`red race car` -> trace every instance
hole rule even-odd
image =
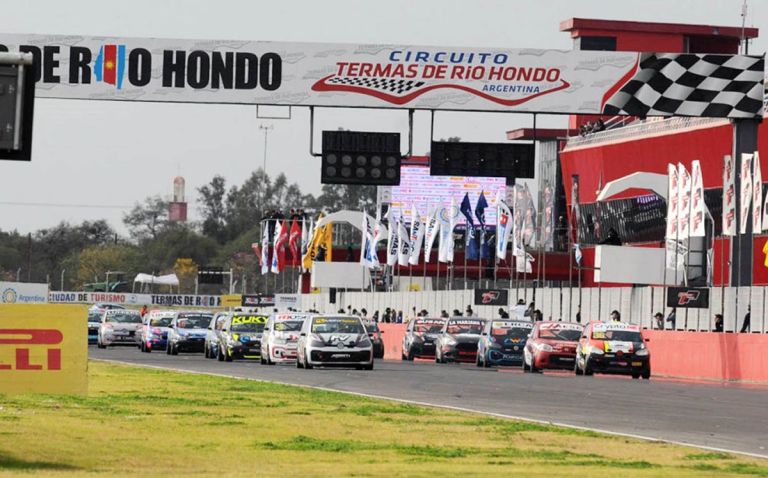
[[[573,370],[576,356],[576,349],[584,327],[579,323],[561,322],[547,322],[536,322],[524,349],[522,366],[524,372],[536,372],[545,369],[564,369]]]

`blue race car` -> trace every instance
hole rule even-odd
[[[87,323],[88,335],[88,344],[96,344],[98,340],[98,333],[101,321],[102,314],[97,310],[89,310],[88,315]]]
[[[479,342],[476,363],[477,367],[489,367],[493,365],[520,365],[523,360],[523,354],[528,337],[532,330],[534,324],[530,321],[510,320],[491,320],[486,323]]]

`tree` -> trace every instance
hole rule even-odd
[[[227,236],[227,232],[225,228],[225,209],[224,200],[226,193],[226,181],[222,176],[216,175],[209,183],[197,189],[200,196],[198,201],[201,205],[200,211],[203,219],[202,226],[202,231],[204,235],[215,239],[220,243],[226,242]]]
[[[169,225],[168,213],[169,215],[169,202],[158,196],[146,198],[143,204],[136,204],[132,210],[123,216],[123,221],[129,231],[132,238],[139,240],[148,239],[146,238],[156,239],[159,232]]]
[[[323,185],[321,194],[317,199],[315,203],[316,208],[321,209],[326,209],[330,211],[335,211],[347,209],[360,211],[361,210],[374,211],[376,204],[376,186],[368,185]]]
[[[134,276],[141,261],[141,257],[136,246],[123,244],[102,245],[89,246],[70,258],[70,264],[73,264],[72,269],[76,271],[75,276],[76,287],[81,287],[86,283],[94,282],[94,277],[104,281],[106,271],[124,271],[129,279]]]
[[[145,272],[166,272],[170,270],[179,258],[189,258],[198,264],[207,264],[215,256],[218,246],[215,240],[200,234],[187,225],[175,224],[160,232],[155,240],[146,240],[143,245]]]

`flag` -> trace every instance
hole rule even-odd
[[[423,239],[424,239],[425,228],[415,203],[412,205],[410,239],[412,249],[408,264],[414,265],[418,265],[419,261],[418,261]]]
[[[523,248],[523,230],[525,206],[525,193],[522,186],[516,184],[514,187],[514,200],[512,212],[513,213],[512,234],[512,243],[513,255],[517,255]]]
[[[572,239],[575,243],[580,243],[580,235],[579,231],[580,225],[580,216],[579,193],[579,175],[572,175],[571,202],[571,218],[574,235]]]
[[[582,257],[583,257],[581,249],[579,244],[577,243],[573,245],[574,250],[574,254],[577,266],[581,267]]]
[[[484,229],[486,225],[485,220],[485,209],[489,206],[483,191],[481,191],[480,195],[476,204],[475,211],[475,215],[478,220],[480,227]]]
[[[524,221],[523,228],[523,243],[528,247],[535,248],[536,240],[535,228],[536,224],[536,212],[533,199],[527,184],[526,182],[524,189],[525,199]]]
[[[258,265],[261,266],[261,247],[259,243],[253,243],[252,242],[251,247],[257,259]]]
[[[678,193],[679,183],[678,170],[673,164],[669,163],[668,166],[668,190],[666,236],[667,239],[676,239],[677,237],[678,228],[679,192]]]
[[[332,227],[333,223],[328,221],[322,228],[322,233],[319,244],[318,249],[318,261],[332,262],[332,245],[333,235]]]
[[[465,238],[465,249],[466,259],[471,260],[477,260],[479,256],[478,251],[470,200],[467,192],[465,194],[460,206],[460,211],[466,219]]]
[[[678,163],[678,240],[687,239],[690,231],[689,227],[691,210],[690,208],[691,202],[691,194],[692,180],[690,174],[682,163]]]
[[[261,271],[262,275],[267,274],[269,271],[270,262],[269,264],[269,232],[268,221],[264,222],[262,222],[263,227],[262,232],[261,255]]]
[[[275,273],[279,273],[281,264],[279,258],[279,250],[283,227],[284,222],[277,220],[273,236],[273,249],[271,265],[271,272]]]
[[[362,231],[362,238],[360,259],[360,263],[370,268],[378,267],[379,263],[376,251],[376,245],[374,241],[375,233],[375,225],[376,221],[363,212]]]
[[[387,212],[386,217],[388,220],[388,229],[387,252],[387,266],[393,266],[397,263],[398,259],[399,243],[397,221],[392,216],[391,206]]]
[[[326,225],[330,227],[331,223],[330,223],[321,227],[316,227],[311,225],[310,230],[311,228],[310,240],[308,241],[307,248],[302,260],[303,269],[311,269],[313,263],[319,255],[321,243],[324,237]],[[318,222],[324,217],[323,213],[321,212],[318,217]]]
[[[512,229],[512,214],[509,208],[497,194],[496,236],[496,256],[497,260],[501,259],[505,259],[508,240]]]
[[[751,169],[751,163],[753,158],[753,154],[742,154],[741,177],[741,191],[740,230],[739,234],[745,234],[747,229],[747,222],[749,219],[750,205],[752,199],[753,193]]]
[[[692,186],[691,197],[690,220],[689,231],[690,229],[690,237],[705,237],[705,209],[704,196],[703,177],[701,167],[699,160],[692,161]],[[758,221],[760,221],[760,216],[758,215]]]
[[[397,229],[398,241],[399,245],[398,252],[398,258],[397,263],[401,266],[407,266],[412,252],[410,238],[403,219],[404,217],[401,210],[400,218]]]
[[[599,241],[601,240],[602,232],[602,201],[596,201],[595,206],[595,210],[593,222],[594,226],[594,235],[596,240]],[[603,173],[601,168],[599,179],[598,188],[596,192],[596,196],[600,196],[599,195],[603,188]]]
[[[753,221],[753,233],[760,233],[762,229],[762,210],[763,202],[762,193],[763,187],[759,154],[759,152],[755,150],[753,158],[753,197],[752,201]]]
[[[515,267],[517,271],[527,273],[532,273],[532,263],[535,259],[532,255],[520,249],[517,254],[515,254],[516,263]]]
[[[290,228],[288,241],[289,243],[289,248],[291,255],[291,266],[298,266],[300,261],[300,247],[299,243],[301,236],[301,229],[297,219],[294,219]]]
[[[439,237],[440,241],[439,246],[439,255],[438,260],[441,262],[453,262],[454,254],[454,243],[453,232],[459,212],[456,206],[453,197],[449,207],[443,207],[440,212],[439,216],[440,224]]]
[[[373,227],[373,247],[375,251],[377,244],[385,237],[386,229],[381,222],[381,210],[377,207],[376,215],[375,220]]]
[[[307,219],[303,217],[301,224],[301,255],[305,254],[309,244],[309,240],[311,236],[310,227],[307,223]]]
[[[118,89],[122,89],[123,80],[125,75],[126,57],[126,45],[107,44],[101,47],[94,63],[93,71],[96,81],[115,85]]]
[[[439,232],[440,223],[438,216],[438,208],[433,207],[428,214],[425,227],[424,250],[424,259],[426,263],[430,262],[431,251],[435,240]]]
[[[735,203],[735,163],[730,155],[724,155],[723,180],[722,215],[722,227],[723,235],[728,236],[736,236],[736,224],[735,220],[736,216]]]

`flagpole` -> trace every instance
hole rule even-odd
[[[468,289],[467,284],[467,264],[468,244],[471,239],[469,234],[469,225],[467,222],[465,229],[464,252],[463,266],[464,284],[464,289],[466,290]]]
[[[568,236],[567,245],[569,257],[569,307],[568,320],[569,322],[573,319],[572,306],[573,297],[572,290],[573,261],[573,240],[572,236],[573,232],[572,222],[574,217],[571,217],[568,221],[567,232],[568,230]],[[573,208],[571,208],[571,215],[573,216]],[[572,196],[571,200],[573,204],[574,199]]]

